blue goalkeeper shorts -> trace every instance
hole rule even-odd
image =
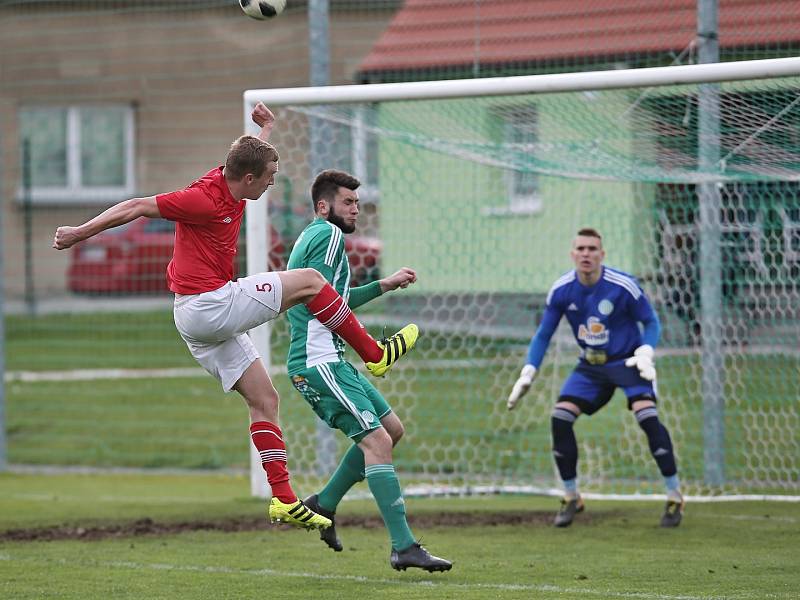
[[[625,358],[602,365],[591,365],[581,360],[571,374],[564,383],[560,392],[559,401],[569,401],[578,406],[584,414],[590,415],[596,412],[608,403],[612,397],[617,387],[622,388],[628,400],[629,410],[633,401],[643,399],[656,400],[655,384],[642,378],[637,368],[625,366]]]

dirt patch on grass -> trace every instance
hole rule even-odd
[[[271,525],[262,517],[242,517],[205,521],[159,522],[146,517],[135,521],[103,525],[66,525],[38,528],[12,529],[0,533],[0,542],[19,541],[44,541],[77,540],[93,541],[127,537],[172,535],[189,532],[204,531],[237,532],[264,530],[272,528],[291,529],[289,525]],[[409,524],[420,529],[436,527],[454,527],[516,525],[525,525],[537,527],[551,526],[554,512],[528,511],[508,511],[504,512],[455,512],[425,513],[409,516]],[[366,516],[342,515],[335,520],[337,527],[383,528],[384,524],[380,516],[375,514]],[[594,515],[588,514],[580,516],[581,524],[588,524],[599,519],[607,519],[611,514],[607,512]]]

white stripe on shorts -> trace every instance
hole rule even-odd
[[[365,431],[369,429],[369,425],[363,418],[355,405],[348,398],[336,381],[334,376],[330,368],[327,364],[320,364],[315,367],[322,378],[329,388],[348,412],[354,416],[360,425]]]

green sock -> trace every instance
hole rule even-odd
[[[345,453],[335,471],[325,486],[318,494],[318,502],[324,509],[334,512],[341,500],[351,487],[365,478],[365,466],[363,453],[359,447],[354,444]]]
[[[371,492],[374,497],[390,535],[393,549],[398,550],[404,550],[416,542],[407,522],[404,502],[399,482],[392,464],[368,465],[365,470],[368,484]]]

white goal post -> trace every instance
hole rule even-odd
[[[591,207],[566,208],[568,227],[594,215],[619,192],[620,182],[636,191],[627,212],[638,211],[625,227],[611,216],[600,226],[613,230],[619,247],[659,247],[643,258],[631,255],[628,267],[653,275],[644,283],[648,293],[670,310],[664,333],[673,341],[672,324],[683,332],[670,351],[676,363],[659,372],[659,383],[671,390],[686,386],[685,403],[702,402],[702,428],[667,411],[667,421],[679,423],[673,434],[680,463],[690,467],[689,493],[704,498],[772,498],[800,501],[798,441],[788,429],[779,431],[781,453],[795,454],[766,467],[769,458],[727,457],[723,447],[726,426],[750,440],[755,451],[768,452],[758,427],[744,416],[755,409],[745,404],[749,361],[755,356],[784,356],[787,382],[765,402],[760,422],[800,426],[800,412],[785,402],[786,395],[798,405],[798,384],[789,382],[798,358],[791,341],[756,347],[752,323],[759,321],[765,337],[797,328],[797,315],[781,298],[796,299],[799,284],[791,253],[800,253],[800,219],[794,187],[783,187],[799,180],[789,142],[770,140],[782,148],[779,158],[760,156],[764,133],[797,112],[800,96],[796,83],[775,85],[784,104],[763,117],[744,102],[738,118],[731,88],[750,99],[775,93],[757,82],[800,77],[800,57],[722,63],[492,78],[339,86],[247,90],[242,98],[245,132],[255,133],[249,114],[258,101],[280,114],[273,140],[297,200],[309,186],[314,171],[344,163],[369,185],[368,161],[375,161],[384,176],[385,158],[368,155],[363,130],[396,146],[403,144],[475,167],[477,173],[463,177],[492,189],[508,183],[511,196],[520,188],[526,196],[498,207],[477,209],[471,226],[483,249],[493,247],[488,239],[525,221],[535,228],[550,190],[566,189],[593,199]],[[547,441],[549,409],[574,355],[574,344],[559,332],[545,361],[552,363],[523,419],[542,443],[523,443],[519,422],[493,408],[492,427],[508,439],[476,433],[468,442],[449,435],[441,446],[425,447],[423,464],[409,467],[420,487],[434,494],[468,490],[557,493]],[[466,347],[462,357],[447,348],[425,359],[451,370],[461,363],[487,369],[492,398],[505,392],[525,354],[518,320],[504,328],[501,316],[476,325],[468,313],[493,302],[518,302],[528,280],[508,272],[501,292],[464,293],[457,276],[442,276],[442,289],[433,286],[415,300],[409,313],[441,310],[430,321],[459,326],[457,318],[471,319],[461,327],[465,334],[499,341],[487,355]],[[472,101],[485,107],[487,98],[504,98],[502,118],[530,115],[544,131],[547,110],[520,112],[520,97],[563,94],[590,103],[598,92],[620,90],[629,95],[611,98],[598,118],[570,108],[582,120],[561,139],[517,138],[509,142],[488,142],[480,136],[491,128],[485,122],[479,135],[463,126],[465,115],[441,111],[443,123],[432,122],[438,111],[426,109],[429,131],[400,115],[364,116],[381,102],[411,107],[415,101]],[[641,438],[631,443],[637,449],[618,449],[618,441],[599,435],[581,446],[581,478],[589,482],[589,493],[617,498],[662,497],[640,481],[659,477]],[[266,271],[270,229],[267,198],[247,204],[247,273]],[[319,456],[329,442],[323,425],[312,444],[295,442],[287,447],[293,472],[323,477],[333,463],[321,465]],[[624,114],[625,126],[648,131],[647,139],[600,139],[605,134],[575,133],[595,127],[589,119],[603,119],[610,109]],[[674,218],[672,204],[656,205],[652,194],[664,199],[677,188],[688,198],[700,198],[709,184],[711,212],[700,207],[691,219]],[[768,219],[781,214],[775,240],[759,238],[754,224],[763,225],[763,211],[752,189],[766,187],[788,201],[770,208]],[[734,275],[736,290],[731,297],[721,256],[733,236],[747,246],[736,250],[748,265]],[[271,361],[269,326],[254,332],[254,340],[271,373],[281,373],[284,356]],[[258,454],[251,448],[251,488],[255,495],[268,494]],[[403,217],[384,189],[379,194],[382,219]],[[475,444],[477,440],[503,456],[480,459],[459,444]],[[424,405],[407,387],[399,386],[412,414]],[[302,148],[285,120],[304,118]],[[694,137],[678,147],[671,131],[682,124]],[[719,123],[736,123],[736,135],[720,141]],[[688,298],[674,299],[695,278],[703,282]],[[397,267],[398,253],[387,243],[382,260]],[[358,134],[347,140],[324,128],[346,128]],[[450,274],[463,267],[428,260],[432,274],[437,263]],[[325,146],[343,147],[347,157],[334,160]],[[653,215],[653,227],[638,227],[644,209]],[[482,462],[472,473],[459,475],[459,465]],[[703,133],[703,110],[711,114],[712,131]],[[667,109],[687,112],[656,123]],[[737,416],[731,425],[725,413],[726,398]],[[623,460],[633,465],[623,472],[608,465]],[[419,381],[427,378],[423,367],[409,367]],[[747,215],[748,221],[726,222],[728,214]],[[459,168],[448,162],[439,173],[451,175]],[[570,180],[575,187],[561,188],[550,179]],[[517,175],[511,178],[488,172],[499,168]],[[455,410],[483,410],[476,401]],[[692,102],[677,99],[690,85]],[[518,459],[528,453],[547,455],[536,460]],[[702,170],[710,155],[717,171]],[[649,190],[646,201],[635,201],[643,187]],[[619,186],[613,190],[595,192],[595,185]],[[730,337],[747,330],[748,343]],[[386,177],[387,186],[402,184],[397,177]],[[466,312],[446,303],[455,297]],[[448,285],[462,291],[462,296],[448,294]],[[666,377],[671,368],[679,373],[671,383]],[[715,381],[708,373],[725,368]],[[531,320],[522,337],[535,331]],[[547,268],[540,281],[553,280]],[[708,273],[718,273],[721,281],[713,282]],[[603,122],[597,132],[615,128]],[[491,266],[497,259],[480,254]],[[402,310],[400,296],[392,309]],[[420,385],[425,394],[437,388]],[[575,157],[558,158],[571,150]],[[305,160],[304,169],[291,166]],[[565,259],[560,247],[553,252]]]

